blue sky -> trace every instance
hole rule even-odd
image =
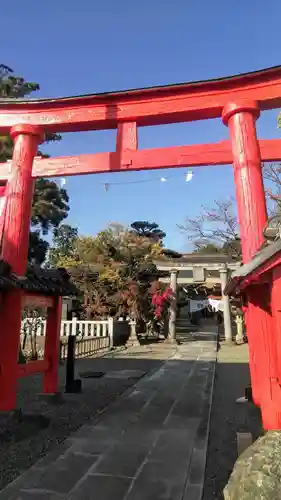
[[[16,73],[41,84],[40,97],[74,95],[182,82],[220,77],[281,64],[280,47],[281,0],[235,0],[192,0],[144,0],[140,2],[109,0],[98,1],[88,0],[65,0],[42,2],[14,0],[12,10],[10,2],[4,2],[1,8],[2,62],[13,68]],[[231,166],[195,168],[191,183],[184,183],[184,173],[189,169],[177,169],[154,172],[125,173],[68,178],[66,184],[70,197],[71,209],[68,222],[78,227],[81,233],[94,234],[112,221],[128,224],[135,220],[154,220],[167,232],[166,245],[182,251],[188,249],[186,238],[176,227],[176,223],[182,223],[187,215],[193,216],[199,213],[201,205],[211,205],[213,200],[233,195],[234,189]],[[219,119],[201,122],[139,129],[139,147],[146,148],[218,141],[227,138],[228,132]],[[115,131],[64,134],[63,142],[47,147],[48,152],[55,156],[115,150]],[[280,137],[281,131],[276,131],[276,112],[265,112],[257,124],[259,137],[268,138]],[[105,192],[103,185],[107,182],[121,182]],[[163,184],[157,179],[170,175],[174,177]],[[130,181],[156,179],[151,182],[130,184]]]

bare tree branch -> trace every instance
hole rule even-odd
[[[187,217],[183,225],[178,225],[179,229],[187,235],[187,239],[191,242],[196,250],[204,250],[208,251],[208,244],[217,247],[218,251],[223,251],[236,258],[240,256],[241,250],[238,221],[235,206],[235,200],[231,198],[224,200],[214,200],[214,206],[210,208],[203,206],[201,208],[201,212],[197,217],[193,218]],[[281,211],[281,164],[263,164],[263,176],[266,186],[265,190],[268,208],[270,215]]]
[[[277,164],[263,164],[263,178],[268,181],[271,182],[275,185],[277,193],[280,194],[281,190],[281,165]]]
[[[280,211],[281,205],[281,164],[263,164],[263,178],[267,185],[269,182],[269,187],[265,186],[265,191],[267,202],[268,212],[270,216],[275,215],[276,211]]]
[[[186,218],[184,225],[178,225],[179,229],[187,234],[187,239],[194,244],[195,248],[199,248],[208,244],[209,243],[213,243],[221,247],[226,243],[236,239],[239,237],[239,231],[234,201],[231,197],[230,199],[221,201],[216,199],[214,203],[215,207],[209,208],[202,205],[202,212],[195,218]]]

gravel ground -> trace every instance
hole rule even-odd
[[[211,420],[211,424],[203,500],[223,500],[223,489],[227,482],[237,458],[237,451],[236,432],[252,432],[254,439],[262,434],[262,429],[259,410],[252,405],[244,404],[238,404],[235,402],[238,397],[244,396],[244,388],[249,385],[250,378],[248,364],[248,349],[247,345],[229,347],[223,344],[218,352],[218,356]]]
[[[98,378],[82,378],[83,393],[76,395],[63,395],[63,401],[54,403],[47,402],[38,396],[41,390],[42,379],[40,375],[26,377],[19,381],[17,408],[22,410],[22,417],[0,414],[0,490],[47,453],[58,443],[62,441],[78,428],[99,413],[128,388],[135,383],[136,379]],[[153,348],[139,348],[140,352],[132,351],[120,351],[102,358],[78,360],[76,366],[76,377],[80,372],[92,370],[103,372],[123,370],[139,370],[145,373],[158,368],[169,353],[167,349],[153,353]],[[61,366],[60,371],[60,390],[64,392],[65,376],[65,367]]]

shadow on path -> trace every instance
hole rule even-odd
[[[263,433],[259,409],[250,404],[237,404],[236,399],[244,395],[245,387],[249,385],[250,379],[248,361],[247,345],[231,347],[228,347],[223,344],[218,354],[212,410],[207,462],[203,500],[223,500],[223,489],[227,483],[237,457],[237,432],[252,432],[254,440]]]
[[[186,343],[178,347],[159,345],[153,354],[153,348],[136,348],[137,356],[147,358],[157,356],[166,361],[143,377],[144,372],[140,367],[140,359],[133,359],[134,350],[131,351],[132,359],[120,358],[112,360],[111,368],[101,380],[122,380],[121,372],[140,378],[134,387],[124,392],[122,396],[78,430],[19,478],[0,493],[0,500],[7,498],[14,500],[21,498],[81,500],[99,498],[103,500],[159,500],[165,498],[179,500],[183,498],[196,500],[201,498],[204,477],[209,425],[209,421],[216,355],[216,340],[212,334],[213,341],[208,340]],[[80,410],[84,395],[81,399],[80,406],[74,399],[72,406],[76,405]],[[90,391],[93,399],[96,392]]]

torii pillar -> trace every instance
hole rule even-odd
[[[170,287],[172,291],[172,295],[170,303],[169,314],[169,332],[168,336],[166,340],[167,343],[176,344],[177,344],[176,333],[177,306],[177,279],[178,271],[173,269],[170,272]]]
[[[236,101],[230,103],[224,108],[222,118],[224,123],[229,129],[233,158],[233,164],[239,225],[242,248],[243,262],[248,263],[263,243],[263,231],[267,221],[267,212],[261,165],[261,158],[255,123],[260,114],[258,103],[254,101]],[[246,323],[249,342],[250,365],[253,397],[255,403],[260,405],[263,394],[271,394],[269,366],[264,366],[263,352],[268,352],[266,341],[266,332],[268,320],[268,313],[258,306],[254,292],[248,294],[248,305],[246,315]]]
[[[10,134],[14,142],[14,146],[12,162],[12,172],[6,188],[6,202],[5,223],[3,229],[2,253],[1,257],[11,265],[13,272],[19,276],[25,276],[28,253],[30,224],[33,190],[32,167],[34,158],[37,153],[38,145],[43,142],[44,136],[40,127],[27,124],[21,124],[12,127]],[[15,409],[16,397],[17,365],[18,361],[21,323],[22,293],[21,289],[14,289],[5,294],[0,314],[0,411],[9,411]]]
[[[231,344],[232,344],[232,329],[231,320],[230,301],[229,296],[228,296],[224,294],[224,290],[227,284],[228,280],[228,270],[226,265],[222,267],[221,267],[219,271],[220,275],[221,287],[222,298],[223,304],[223,309],[224,327],[225,339],[226,343]]]

